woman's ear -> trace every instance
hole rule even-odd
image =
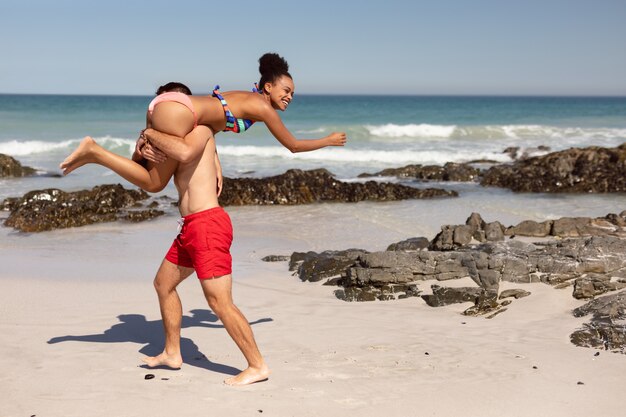
[[[272,85],[271,83],[267,82],[266,82],[263,87],[263,91],[268,94],[270,94],[271,93]]]

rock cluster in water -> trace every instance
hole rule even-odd
[[[224,179],[224,191],[220,197],[220,203],[225,206],[234,205],[258,205],[305,204],[325,201],[346,202],[371,201],[390,201],[408,199],[458,196],[456,192],[430,188],[422,189],[396,184],[371,181],[364,183],[348,183],[337,180],[325,169],[311,171],[291,170],[279,176],[256,179]],[[4,224],[22,231],[36,232],[122,219],[132,221],[143,221],[164,213],[155,209],[134,210],[127,209],[148,198],[146,192],[127,190],[120,186],[103,185],[93,189],[70,193],[55,189],[32,191],[20,198],[9,198],[0,204],[0,208],[12,212]]]
[[[519,147],[508,148],[504,151],[514,160],[510,164],[497,164],[492,161],[475,161],[467,163],[448,163],[443,166],[433,166],[411,165],[399,168],[388,169],[372,174],[361,174],[360,177],[383,176],[394,176],[404,179],[414,179],[420,181],[461,181],[466,182],[479,181],[482,186],[492,186],[510,189],[517,192],[567,193],[597,193],[626,192],[626,143],[616,148],[590,147],[586,148],[572,148],[538,156],[529,156],[532,152],[528,150],[519,155]],[[482,171],[473,165],[480,162],[489,162],[492,166],[488,169]],[[546,151],[550,148],[541,146],[536,151]]]
[[[520,160],[509,165],[505,164],[494,166],[482,174],[481,185],[503,187],[519,192],[586,192],[598,193],[619,192],[626,192],[626,143],[614,148],[591,147],[579,149],[574,148],[545,155]]]
[[[163,211],[152,208],[143,207],[140,202],[149,198],[148,194],[140,190],[128,190],[118,184],[97,186],[90,190],[85,190],[74,192],[67,192],[57,189],[49,189],[32,191],[19,198],[8,198],[2,204],[2,208],[10,211],[9,217],[5,220],[4,225],[26,232],[39,232],[62,228],[82,226],[97,223],[124,220],[135,222],[141,221],[163,215]]]
[[[33,175],[37,172],[35,169],[21,165],[21,163],[8,155],[0,154],[0,178],[5,177],[21,177]]]
[[[444,166],[430,165],[425,166],[417,164],[398,168],[391,168],[383,170],[373,174],[363,173],[358,176],[364,178],[379,176],[395,176],[401,178],[412,178],[420,180],[445,181],[455,181],[464,182],[476,180],[480,174],[480,170],[467,164],[448,162]]]
[[[456,192],[433,188],[421,189],[398,184],[369,181],[362,183],[351,183],[338,180],[328,171],[324,169],[311,170],[307,171],[292,169],[280,175],[264,178],[250,178],[224,179],[223,191],[220,197],[220,204],[225,206],[240,205],[289,205],[306,204],[320,202],[394,201],[408,199],[444,197],[458,196]]]

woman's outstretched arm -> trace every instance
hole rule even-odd
[[[342,132],[334,132],[324,138],[318,139],[298,139],[293,136],[283,123],[277,111],[268,106],[262,112],[262,119],[274,137],[285,147],[293,153],[313,151],[328,146],[344,146],[346,142],[346,134]]]

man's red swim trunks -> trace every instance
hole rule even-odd
[[[182,228],[165,257],[169,261],[180,266],[194,268],[199,279],[208,279],[232,273],[232,258],[230,254],[230,248],[233,237],[232,225],[228,215],[220,206],[184,216]]]

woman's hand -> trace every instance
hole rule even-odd
[[[329,142],[327,146],[344,146],[347,140],[346,135],[344,132],[333,132],[333,133],[327,136],[326,138],[328,142]]]

